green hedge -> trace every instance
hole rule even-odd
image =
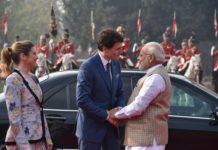
[[[0,83],[0,93],[3,92],[3,87],[4,85]]]

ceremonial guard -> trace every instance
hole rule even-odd
[[[57,37],[58,33],[56,20],[53,6],[52,4],[51,12],[51,16],[49,24],[49,38],[50,36],[49,44],[50,54],[49,52],[49,57],[51,60],[52,64],[54,64],[56,62],[57,58],[56,54],[55,53],[56,50],[58,49],[56,45],[57,45]]]
[[[184,55],[185,55],[185,61],[189,61],[193,55],[201,54],[199,52],[199,50],[195,44],[195,38],[194,40],[191,36],[188,40],[188,46],[187,50]]]
[[[212,84],[213,82],[215,92],[217,92],[218,94],[218,50],[215,50],[215,46],[212,46],[211,50],[211,54],[213,58],[213,64],[214,62],[213,67],[213,72],[212,73],[213,79]]]
[[[170,35],[171,37],[170,33],[166,32],[164,32],[163,35],[163,42],[161,44],[164,50],[165,56],[165,60],[168,61],[172,55],[175,55],[175,50],[176,52],[175,45],[172,41],[171,43],[171,40]]]
[[[218,71],[218,50],[216,50],[213,54],[214,58],[215,56],[216,61],[213,68],[213,71]]]
[[[59,41],[55,47],[53,48],[53,52],[56,54],[57,58],[56,63],[55,61],[55,66],[59,66],[61,64],[62,60],[64,54],[70,53],[74,55],[74,44],[71,42],[69,42],[69,31],[70,30],[66,29],[65,28],[63,36],[63,40]]]
[[[139,47],[136,42],[135,44],[134,44],[132,52],[138,57],[139,54],[141,50],[145,44],[145,40],[143,38],[141,41],[141,46]],[[139,64],[139,63],[138,59],[135,64],[135,68],[138,68]]]
[[[133,53],[138,56],[142,48],[145,44],[145,40],[143,38],[141,41],[141,46],[140,47],[136,44],[138,43],[134,43],[137,45],[133,45],[137,47],[133,47]]]
[[[66,29],[64,31],[63,37],[64,37],[62,41],[61,39],[60,43],[59,41],[57,45],[58,47],[58,53],[60,53],[62,55],[68,53],[74,54],[74,46],[73,42],[69,42],[69,31],[70,30]]]
[[[180,57],[178,65],[179,71],[181,68],[182,70],[185,63],[185,54],[187,51],[188,47],[188,43],[186,39],[182,41],[181,45],[181,49],[176,51],[175,55],[178,57]]]
[[[134,66],[130,58],[129,57],[128,51],[130,47],[130,39],[127,37],[125,37],[125,28],[122,26],[118,26],[116,30],[116,31],[122,35],[124,39],[123,44],[122,53],[121,51],[120,59],[125,61],[130,68],[134,67]]]
[[[35,46],[37,54],[41,53],[41,52],[45,54],[46,58],[47,56],[48,58],[49,48],[46,44],[46,37],[43,35],[41,35],[40,38],[39,43]]]

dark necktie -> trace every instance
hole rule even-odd
[[[111,87],[112,78],[111,80],[111,63],[107,63],[106,68],[106,72],[108,81],[109,81]]]

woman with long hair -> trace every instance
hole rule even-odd
[[[35,51],[34,44],[30,41],[19,41],[14,43],[11,47],[5,48],[1,51],[1,76],[6,79],[6,84],[4,90],[5,97],[9,120],[10,125],[7,132],[5,142],[7,150],[48,150],[52,149],[52,142],[46,120],[43,113],[43,109],[42,105],[43,101],[43,96],[42,91],[39,85],[37,78],[31,74],[31,70],[35,68],[36,64],[37,56]]]

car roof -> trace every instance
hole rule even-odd
[[[39,81],[42,82],[48,79],[52,79],[50,80],[55,79],[56,81],[58,77],[59,78],[63,79],[63,77],[69,77],[67,76],[77,75],[78,74],[78,70],[74,71],[76,70],[72,70],[68,71],[64,71],[54,72],[39,78]]]
[[[51,73],[49,75],[41,77],[40,79],[39,77],[39,81],[41,81],[45,80],[49,78],[56,78],[66,76],[64,77],[75,75],[77,75],[79,70],[71,70],[69,71],[62,71]],[[177,74],[169,73],[170,77],[171,77],[183,80],[187,82],[192,83],[192,81],[184,76]],[[145,72],[143,71],[138,70],[134,69],[130,70],[125,69],[121,71],[124,73],[134,73],[145,74]]]
[[[38,79],[42,83],[48,79],[49,79],[49,82],[55,82],[52,84],[63,82],[63,78],[64,79],[68,82],[67,80],[73,76],[73,75],[77,76],[79,70],[72,70],[68,71],[62,71],[51,73],[48,75],[44,76]],[[200,84],[196,83],[195,81],[191,80],[186,77],[182,75],[177,74],[169,73],[170,78],[175,80],[188,83],[204,91],[210,95],[218,99],[218,94]],[[123,69],[122,72],[125,73],[141,74],[145,74],[145,72],[143,71],[138,70],[134,69],[129,70],[125,69]]]
[[[184,76],[178,74],[170,73],[169,72],[170,77],[172,77],[187,81],[187,82],[191,82],[189,79]],[[132,70],[128,70],[124,69],[123,71],[122,69],[122,72],[131,73],[140,73],[145,74],[145,72],[143,71],[138,70],[134,69]]]

